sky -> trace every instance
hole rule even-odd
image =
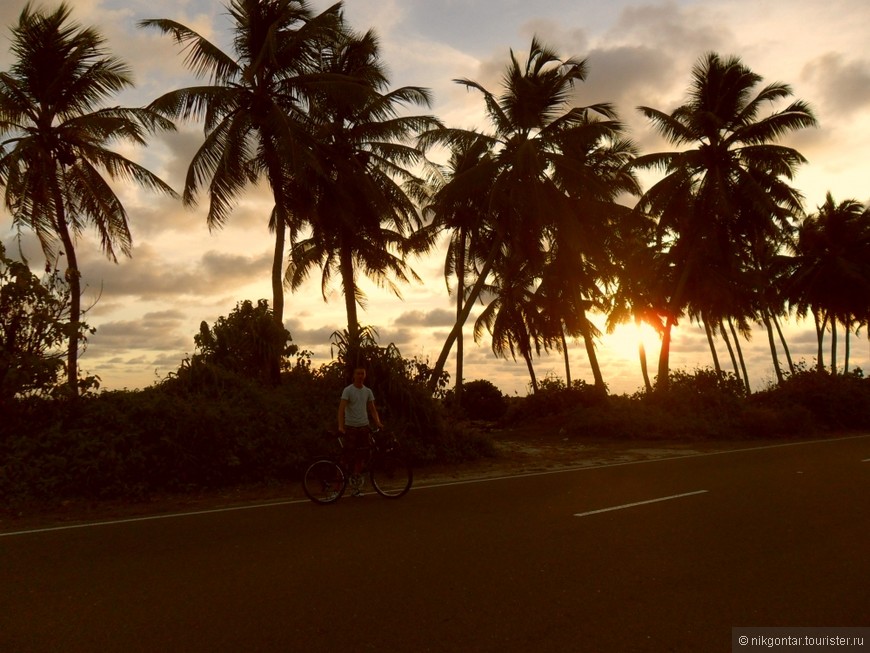
[[[670,150],[635,108],[644,105],[670,112],[686,98],[692,66],[708,51],[737,56],[766,82],[786,82],[816,113],[820,127],[790,135],[783,143],[799,150],[808,160],[793,183],[804,194],[806,212],[813,213],[830,190],[836,200],[870,201],[870,55],[865,44],[870,8],[865,0],[688,0],[652,2],[581,0],[345,0],[345,14],[353,29],[376,31],[393,86],[414,85],[430,88],[434,98],[428,111],[450,126],[486,128],[480,96],[451,81],[467,77],[496,92],[512,49],[522,60],[534,35],[565,57],[587,59],[588,79],[577,88],[573,104],[613,103],[643,153]],[[269,283],[273,240],[266,227],[272,203],[267,189],[253,187],[243,194],[225,228],[210,232],[206,225],[207,197],[192,209],[176,201],[127,186],[116,189],[127,209],[134,241],[133,255],[114,264],[102,255],[93,234],[85,234],[76,245],[85,288],[86,321],[96,330],[80,363],[84,371],[100,376],[103,389],[140,388],[161,380],[194,351],[193,337],[201,324],[229,314],[239,301],[272,297]],[[213,0],[69,0],[77,21],[100,28],[110,49],[131,66],[137,87],[120,95],[116,103],[136,107],[193,82],[170,38],[135,27],[144,18],[172,18],[227,48],[230,28],[224,3]],[[381,344],[395,343],[404,356],[436,360],[452,324],[453,302],[443,276],[444,247],[410,262],[423,281],[402,287],[402,298],[366,283],[367,302],[360,321],[377,329]],[[331,360],[330,335],[347,324],[339,286],[322,295],[318,273],[285,300],[285,324],[297,345],[312,352],[314,366]],[[146,148],[117,148],[181,191],[189,160],[203,139],[201,124],[179,124],[179,131],[154,138]],[[597,353],[610,392],[631,393],[642,387],[635,328],[627,325],[600,340]],[[524,362],[494,358],[486,333],[477,345],[466,326],[465,379],[489,379],[508,394],[527,394],[529,377]],[[674,333],[670,367],[689,371],[712,364],[704,331],[685,322]],[[775,380],[766,334],[758,328],[744,348],[753,390],[763,389]],[[13,231],[10,217],[0,209],[0,237],[11,254],[23,253],[37,270],[44,261],[32,233]],[[814,362],[817,339],[811,320],[787,324],[786,336],[794,358]],[[0,3],[0,24],[6,44],[0,47],[0,70],[10,67],[9,32],[25,3],[19,0]],[[572,377],[593,382],[582,342],[570,344]],[[870,367],[870,346],[864,330],[852,343],[850,366]],[[536,360],[537,375],[565,376],[560,353]],[[655,368],[658,344],[645,333],[651,369]],[[317,0],[310,5],[320,11],[332,3]],[[719,358],[727,363],[727,352],[720,342]],[[592,317],[603,328],[603,317]]]

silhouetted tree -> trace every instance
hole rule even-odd
[[[133,84],[128,66],[105,49],[105,40],[96,29],[72,22],[70,6],[62,4],[52,11],[33,9],[28,2],[12,30],[12,54],[15,59],[9,71],[0,76],[0,172],[0,183],[5,189],[4,203],[12,214],[14,227],[31,229],[38,238],[47,260],[53,260],[58,239],[66,260],[66,274],[70,296],[70,320],[67,355],[67,385],[71,397],[78,394],[78,355],[81,333],[81,278],[75,242],[88,226],[96,229],[103,252],[113,261],[117,261],[116,251],[130,257],[132,245],[127,212],[108,181],[131,181],[150,190],[175,195],[171,188],[151,172],[109,148],[118,141],[144,145],[149,134],[174,127],[151,109],[104,107],[100,105]]]

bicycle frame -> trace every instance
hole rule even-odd
[[[336,455],[321,457],[310,464],[303,477],[303,486],[308,497],[316,503],[323,504],[334,503],[342,496],[349,482],[355,477],[360,479],[367,474],[376,492],[386,498],[395,499],[405,495],[409,490],[413,481],[413,471],[402,453],[394,436],[390,435],[379,435],[379,431],[371,430],[365,444],[359,446],[349,443],[343,434],[335,434],[340,450]],[[356,496],[360,486],[355,484]]]
[[[368,429],[369,443],[365,445],[352,447],[346,443],[343,437],[339,432],[337,439],[341,450],[335,461],[346,475],[355,474],[361,474],[367,471],[373,456],[393,450],[397,444],[394,437],[385,438],[379,435],[382,429],[373,429]],[[356,461],[360,460],[360,467],[357,472],[354,468]]]

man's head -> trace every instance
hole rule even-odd
[[[359,388],[363,386],[366,376],[366,372],[365,368],[359,367],[354,369],[353,376],[353,384]]]

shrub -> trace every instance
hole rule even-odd
[[[870,428],[870,379],[865,379],[860,368],[848,374],[832,376],[828,373],[807,368],[806,363],[799,363],[794,374],[788,375],[782,384],[751,396],[750,405],[783,412],[803,411],[811,424],[827,429],[861,429]]]
[[[508,405],[506,398],[497,386],[485,379],[463,382],[461,404],[458,413],[461,417],[475,421],[498,421],[505,415]],[[445,398],[445,405],[452,410],[456,411],[456,402],[455,391],[450,390]]]
[[[193,337],[197,351],[192,361],[216,365],[246,378],[253,379],[265,384],[278,383],[281,364],[298,353],[298,347],[292,344],[290,333],[276,322],[266,300],[260,299],[255,307],[249,299],[239,303],[227,317],[219,317],[212,328],[203,320],[198,334]]]
[[[146,496],[154,492],[218,488],[243,483],[297,479],[312,456],[325,452],[324,431],[334,431],[339,397],[345,381],[340,361],[314,370],[303,364],[285,372],[280,387],[265,386],[219,365],[194,357],[157,385],[142,390],[105,392],[69,402],[33,398],[16,400],[8,417],[0,425],[0,495],[10,499],[61,499],[67,497],[114,498]],[[411,374],[414,368],[393,346],[368,352],[373,389],[388,428],[405,437],[404,443],[417,463],[458,460],[492,454],[491,446],[479,435],[450,427],[443,408]]]
[[[58,270],[47,271],[42,280],[33,274],[25,263],[7,258],[4,246],[0,242],[0,411],[5,412],[15,397],[56,394],[66,389],[58,383],[64,368],[64,346],[71,334],[69,286]],[[79,322],[79,332],[73,335],[83,346],[86,341],[86,333],[94,333],[85,323]],[[78,380],[81,388],[86,390],[97,384],[95,376]]]

